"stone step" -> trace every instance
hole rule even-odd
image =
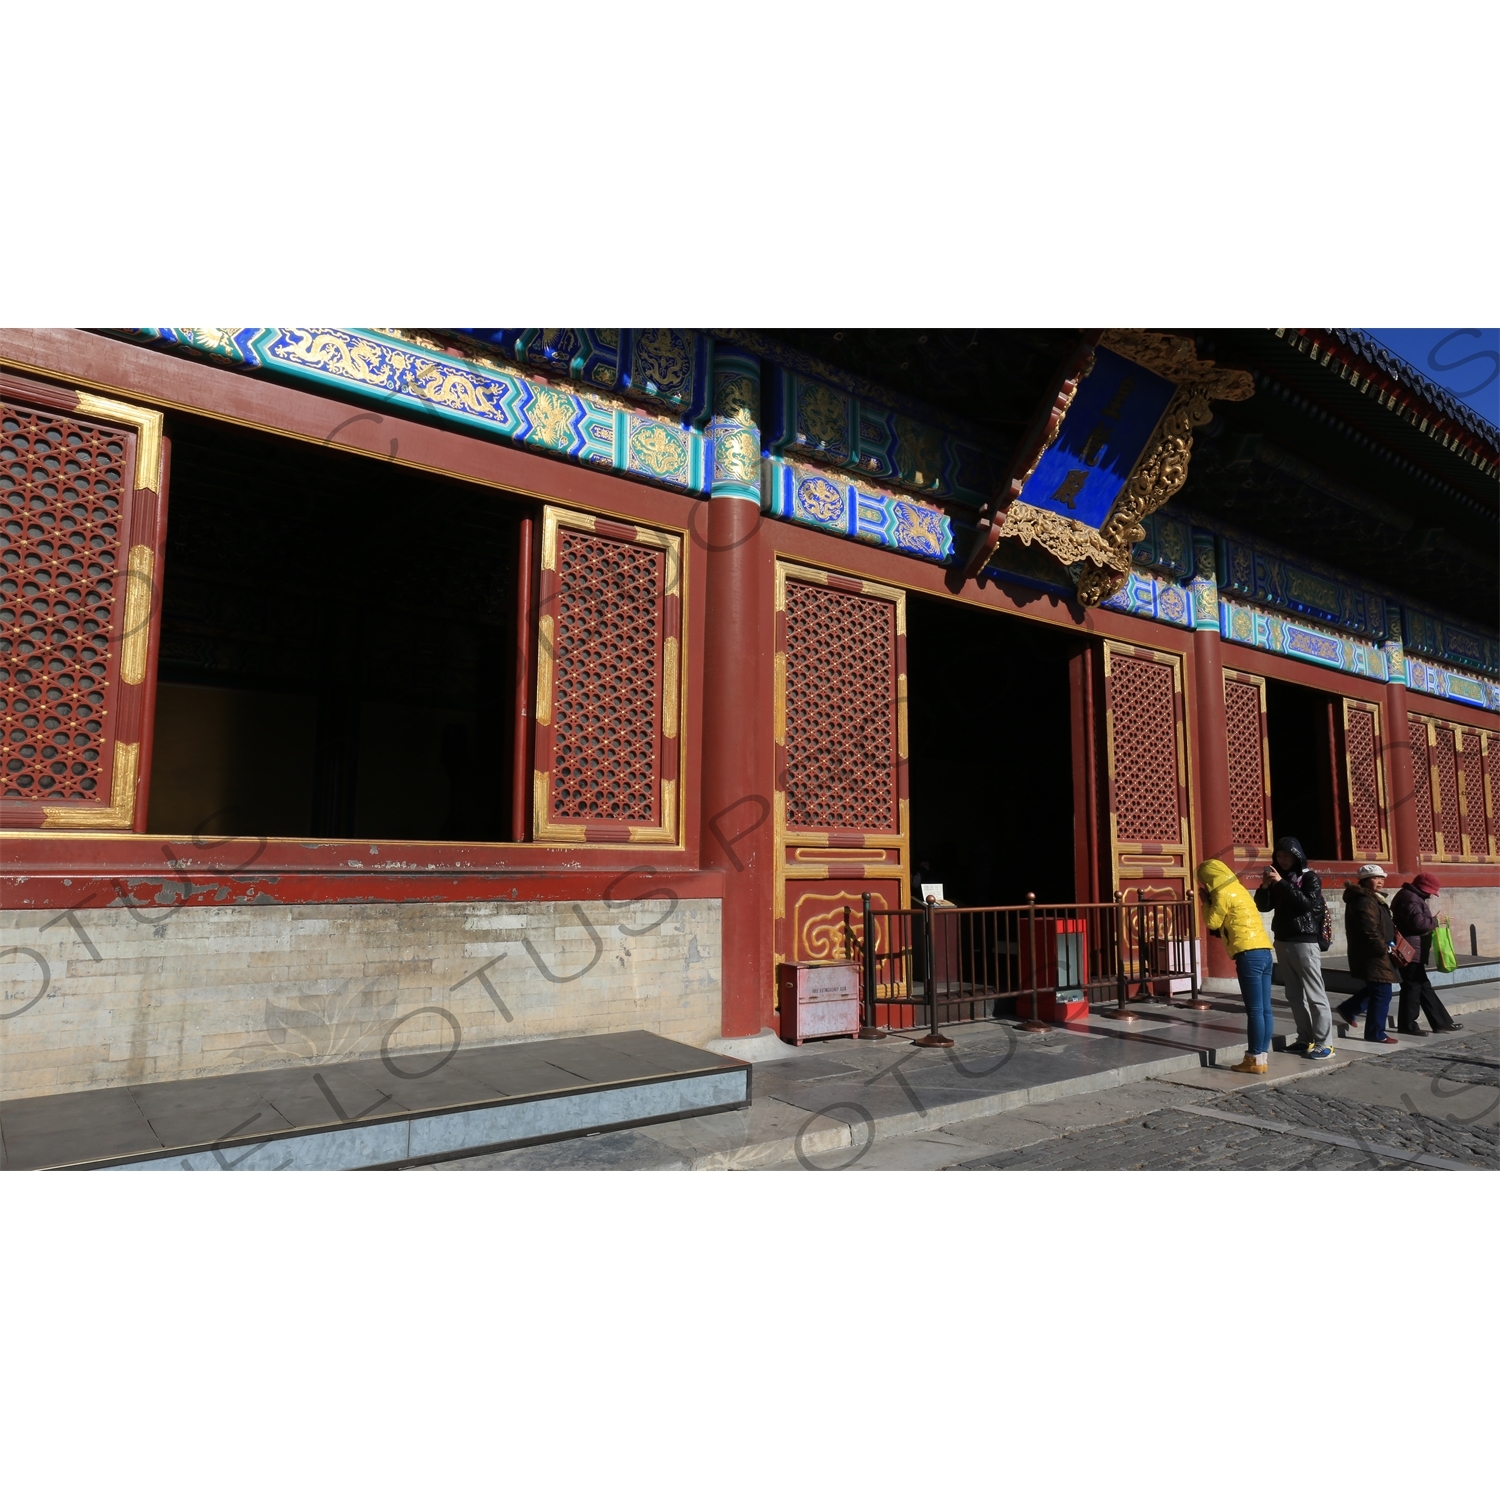
[[[1460,955],[1457,959],[1458,966],[1453,973],[1444,973],[1429,965],[1428,978],[1434,989],[1458,985],[1464,985],[1500,979],[1500,959],[1478,956]],[[1347,957],[1324,955],[1322,959],[1325,987],[1330,993],[1349,994],[1358,990],[1362,983],[1349,972]],[[1273,984],[1284,984],[1282,972],[1278,964],[1273,971]]]
[[[320,1064],[19,1099],[0,1104],[0,1139],[5,1170],[57,1169],[259,1171],[391,1168],[749,1107],[750,1065],[642,1030],[437,1053]]]

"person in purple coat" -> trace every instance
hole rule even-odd
[[[1432,935],[1439,923],[1439,914],[1430,908],[1430,898],[1441,890],[1440,881],[1424,871],[1402,886],[1391,902],[1391,915],[1396,929],[1419,949],[1418,956],[1413,962],[1400,968],[1401,986],[1398,1010],[1397,1032],[1409,1035],[1424,1035],[1417,1023],[1419,1009],[1424,1012],[1433,1031],[1456,1031],[1462,1029],[1446,1010],[1427,977],[1427,966],[1432,944]]]

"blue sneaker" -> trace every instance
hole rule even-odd
[[[1309,1060],[1325,1060],[1335,1055],[1334,1049],[1328,1046],[1318,1048],[1311,1048],[1303,1055]]]

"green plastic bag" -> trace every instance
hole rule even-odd
[[[1449,925],[1444,921],[1433,931],[1432,948],[1438,970],[1443,973],[1452,973],[1458,968]]]

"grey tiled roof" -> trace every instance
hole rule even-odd
[[[1500,448],[1500,429],[1470,408],[1462,400],[1435,383],[1412,365],[1365,332],[1357,329],[1327,329],[1337,338],[1361,356],[1417,392],[1442,413],[1494,447]]]

